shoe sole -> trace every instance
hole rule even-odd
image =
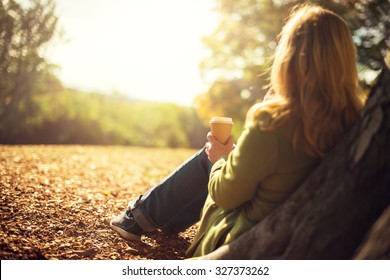
[[[116,226],[111,223],[113,222],[110,222],[110,227],[115,231],[124,239],[128,241],[141,241],[141,236],[136,235],[128,232],[119,227]]]

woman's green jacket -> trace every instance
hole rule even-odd
[[[204,206],[198,231],[193,242],[187,251],[187,256],[196,257],[210,253],[222,245],[230,243],[243,233],[250,229],[286,200],[312,171],[318,160],[307,155],[299,149],[293,149],[290,138],[294,122],[290,121],[275,130],[269,131],[262,129],[261,121],[255,121],[245,129],[238,141],[235,149],[227,156],[216,162],[212,168],[208,187],[209,193]]]

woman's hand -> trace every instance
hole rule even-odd
[[[229,137],[228,142],[224,145],[218,142],[211,133],[210,131],[207,135],[207,139],[208,141],[205,146],[205,150],[208,156],[208,158],[213,164],[217,161],[223,156],[230,153],[234,148],[234,140],[232,136]]]

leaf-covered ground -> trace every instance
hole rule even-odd
[[[183,259],[196,230],[196,225],[179,235],[170,236],[160,232],[151,233],[142,237],[142,242],[126,242],[108,227],[110,219],[122,211],[130,200],[138,196],[167,175],[195,151],[182,149],[155,149],[113,146],[114,147],[90,146],[0,146],[0,221],[1,225],[0,238],[0,259],[123,259]]]

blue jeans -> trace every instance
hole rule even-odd
[[[200,220],[200,214],[208,194],[208,185],[210,172],[212,164],[208,159],[204,148],[187,160],[165,179],[149,190],[144,194],[138,197],[138,199],[129,203],[135,220],[145,231],[149,232],[159,228],[165,231],[173,233],[177,233],[186,229],[195,223]]]

